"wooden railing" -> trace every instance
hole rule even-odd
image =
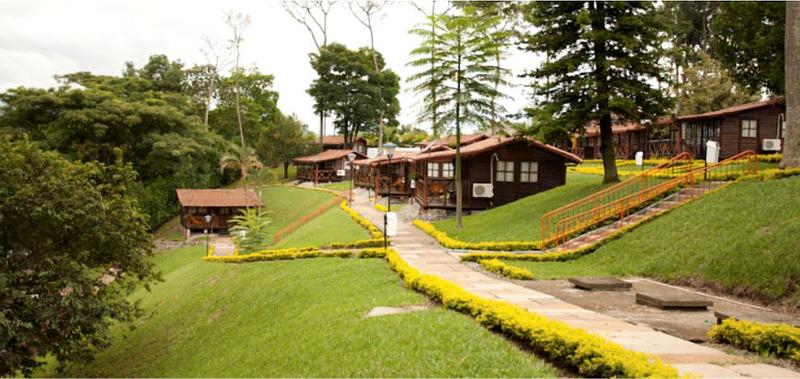
[[[325,169],[306,169],[302,170],[298,170],[297,175],[298,179],[303,180],[307,180],[316,182],[323,181],[328,181],[341,180],[342,178],[337,176],[337,170]]]
[[[455,199],[455,183],[453,179],[428,179],[424,180],[419,180],[417,183],[416,197],[418,201],[423,207],[430,206],[447,206],[452,199]]]
[[[730,180],[745,174],[755,173],[757,169],[757,161],[755,151],[746,151],[723,161],[706,167],[694,166],[691,154],[685,152],[658,166],[585,198],[546,213],[540,220],[543,251],[550,245],[558,246],[580,232],[600,226],[607,221],[613,219],[623,219],[655,198],[688,186],[687,195],[677,200],[685,201],[697,194],[698,185],[708,185],[713,182]]]

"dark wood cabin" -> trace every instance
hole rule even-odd
[[[322,141],[323,146],[323,150],[339,150],[346,149],[344,136],[340,135],[332,135],[330,136],[323,136]],[[353,143],[352,149],[361,154],[366,155],[367,151],[368,144],[366,140],[362,137],[358,137]]]
[[[646,125],[636,122],[631,121],[623,123],[616,123],[612,124],[612,131],[617,159],[633,159],[637,151],[645,151],[647,148],[648,138],[648,129]],[[582,136],[578,137],[577,142],[579,150],[577,155],[585,159],[598,159],[602,157],[600,146],[600,129],[599,122],[595,121],[586,127]]]
[[[415,174],[414,167],[407,158],[413,154],[397,151],[391,160],[384,154],[378,156],[373,158],[354,161],[355,169],[355,180],[354,185],[365,188],[369,188],[380,196],[388,196],[404,198],[412,196],[411,179]]]
[[[260,209],[263,205],[260,199],[252,189],[248,189],[245,193],[244,189],[176,189],[177,195],[180,205],[180,224],[187,238],[192,231],[202,230],[217,231],[226,231],[229,227],[228,221],[240,212],[248,207]],[[211,222],[207,223],[204,218],[207,214],[212,216]]]
[[[512,202],[521,198],[565,184],[566,178],[566,164],[571,163],[580,163],[581,159],[576,155],[532,139],[513,137],[492,137],[461,147],[463,205],[464,209],[471,210],[485,209]],[[422,152],[406,158],[415,165],[415,172],[419,172],[414,187],[414,196],[423,208],[455,208],[455,186],[454,149],[434,152]]]
[[[452,135],[447,137],[433,140],[428,140],[417,143],[415,146],[421,148],[423,152],[431,149],[435,149],[439,146],[443,145],[454,149],[456,142],[456,136]],[[464,146],[490,138],[489,134],[478,133],[474,134],[461,134],[461,146]]]
[[[346,180],[350,178],[350,165],[347,160],[347,155],[352,152],[356,154],[356,159],[362,159],[368,157],[364,154],[354,150],[344,149],[329,149],[313,155],[293,159],[293,163],[297,166],[297,176],[300,181],[310,181],[316,183]]]
[[[706,142],[710,140],[720,142],[720,159],[725,159],[747,150],[752,150],[760,154],[778,153],[782,151],[785,128],[785,100],[781,97],[762,101],[743,104],[711,112],[677,117],[672,124],[673,148],[673,155],[685,151],[692,153],[696,158],[705,159],[706,147]]]

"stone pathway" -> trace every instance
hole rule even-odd
[[[235,245],[231,237],[215,237],[211,243],[214,247],[214,256],[230,256],[234,255],[235,249]]]
[[[571,304],[554,297],[516,284],[479,273],[462,264],[458,258],[439,245],[437,241],[407,222],[401,222],[398,226],[398,236],[392,238],[392,245],[401,257],[414,267],[424,273],[438,276],[454,283],[476,295],[487,299],[506,301],[537,313],[604,337],[631,350],[652,354],[677,368],[681,373],[709,377],[800,377],[799,373],[771,365],[749,363],[742,358],[730,355],[718,350],[703,346],[642,326],[636,325]],[[356,196],[352,208],[381,228],[383,214],[374,208],[364,196]]]
[[[699,186],[693,189],[684,188],[649,206],[620,220],[601,228],[593,230],[567,241],[555,249],[558,250],[568,250],[577,249],[594,243],[607,237],[613,233],[627,226],[641,222],[651,218],[657,217],[663,213],[684,203],[691,198],[701,197],[710,191],[732,182],[706,182],[703,186]]]

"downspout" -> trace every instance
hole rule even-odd
[[[781,123],[785,121],[785,117],[784,113],[780,113],[782,114],[779,114],[778,119],[776,134],[776,139],[779,139],[783,137],[781,134]]]
[[[499,158],[497,154],[498,153],[493,153],[490,159],[490,182],[492,186],[492,190],[494,193],[494,184],[495,178],[493,170],[494,164],[494,162],[499,162]],[[490,207],[493,207],[493,197],[489,200],[490,204]]]

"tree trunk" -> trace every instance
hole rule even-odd
[[[609,107],[609,99],[610,93],[606,70],[606,53],[607,55],[606,43],[602,36],[606,30],[605,23],[605,4],[601,1],[592,2],[592,29],[595,33],[599,33],[602,37],[595,37],[594,44],[594,73],[597,89],[599,118],[600,128],[601,152],[603,161],[604,173],[603,183],[619,182],[619,178],[617,173],[615,148],[613,139],[613,135],[611,113]]]
[[[786,133],[784,137],[783,156],[780,166],[784,168],[800,167],[800,65],[797,58],[800,53],[800,3],[788,1],[786,5],[785,34],[785,92],[786,111],[785,115]]]
[[[319,143],[319,144],[322,148],[323,145],[324,127],[325,120],[324,119],[324,113],[320,112],[319,116],[320,124]]]
[[[284,178],[287,179],[288,179],[289,175],[288,176],[289,161],[285,161],[283,162],[284,172]]]
[[[461,116],[460,112],[461,92],[461,83],[462,79],[461,70],[461,40],[459,35],[457,50],[458,50],[457,57],[456,85],[457,83],[455,98],[456,96],[455,109],[456,115],[455,119],[456,123],[456,148],[454,169],[455,169],[456,203],[456,229],[460,231],[463,227],[462,217],[463,195],[462,191],[461,158],[460,151],[461,139],[460,120]]]

